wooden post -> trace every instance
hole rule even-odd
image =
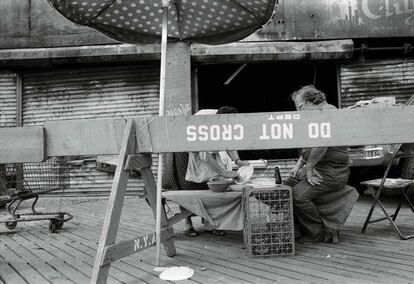
[[[164,117],[165,113],[165,97],[166,85],[165,87],[166,79],[166,66],[167,48],[168,26],[168,20],[169,0],[162,0],[163,5],[162,10],[163,10],[162,25],[161,48],[161,55],[160,78],[160,90],[159,115]],[[156,246],[156,266],[159,266],[160,259],[161,231],[161,196],[162,188],[161,190],[162,178],[163,154],[159,152],[158,159],[157,182],[156,209]]]
[[[20,72],[16,74],[16,126],[18,127],[22,127],[23,125],[23,77],[21,72]],[[16,179],[17,179],[16,186],[16,191],[17,193],[23,191],[23,178],[24,172],[23,174],[24,167],[23,169],[23,164],[17,164],[15,165],[16,169],[16,172],[21,174],[17,174]]]

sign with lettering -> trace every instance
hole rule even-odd
[[[192,151],[220,150],[279,149],[326,146],[342,146],[414,142],[414,106],[404,106],[400,107],[389,107],[385,109],[369,109],[335,110],[271,113],[262,113],[194,116],[188,117],[162,117],[154,118],[150,121],[138,119],[137,136],[139,151],[169,152]],[[143,140],[150,140],[150,145]],[[141,137],[150,137],[150,139],[145,139]],[[395,126],[398,120],[398,127]]]
[[[155,233],[153,233],[151,234],[139,237],[133,240],[134,242],[134,252],[137,252],[149,247],[153,246],[156,244],[156,240]]]
[[[156,245],[156,233],[150,233],[150,234],[138,237],[131,240],[122,241],[112,245],[106,247],[104,251],[101,265],[105,265],[113,262],[117,260],[148,248]],[[161,232],[163,234],[166,229],[167,228],[163,228]],[[162,239],[163,240],[165,239],[165,235]]]
[[[279,0],[275,13],[270,23],[246,39],[244,41],[271,40],[295,40],[334,39],[368,37],[410,37],[414,35],[414,0]]]

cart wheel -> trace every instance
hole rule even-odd
[[[8,229],[12,230],[12,229],[16,228],[17,224],[17,222],[13,221],[8,221],[10,222],[6,222],[5,225]]]
[[[62,229],[64,223],[65,222],[61,220],[57,220],[55,221],[56,225],[56,229]]]
[[[49,231],[52,233],[56,233],[57,229],[58,229],[57,226],[57,222],[54,220],[50,220],[49,225]]]

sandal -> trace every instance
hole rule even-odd
[[[186,230],[185,229],[184,234],[189,237],[194,237],[198,235],[198,233],[193,229],[195,228],[191,228]]]

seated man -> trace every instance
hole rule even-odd
[[[173,190],[208,190],[207,181],[217,176],[221,176],[231,178],[237,178],[237,173],[232,170],[231,161],[233,161],[240,167],[249,163],[240,160],[237,151],[222,151],[220,152],[203,152],[181,153],[172,153],[166,156],[165,171],[163,175],[163,188]],[[232,107],[225,106],[217,110],[202,110],[194,115],[200,115],[228,113],[234,113],[238,111]],[[197,232],[195,231],[190,217],[187,217],[185,227],[185,234],[191,237],[196,236]],[[211,232],[219,235],[223,235],[222,231],[212,229]]]
[[[291,172],[291,177],[285,181],[285,184],[293,187],[293,199],[295,219],[300,231],[304,235],[298,242],[314,242],[327,241],[338,242],[338,229],[345,221],[358,197],[356,190],[346,185],[350,173],[349,166],[349,159],[346,147],[330,147],[328,148],[320,147],[303,150],[301,155],[297,163]],[[310,85],[302,88],[296,91],[292,94],[292,98],[298,111],[303,110],[317,110],[334,109],[336,108],[326,102],[326,98],[324,93],[318,90],[314,86]]]

